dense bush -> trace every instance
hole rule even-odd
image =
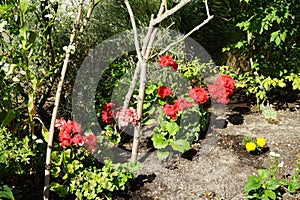
[[[235,44],[231,46],[231,49],[239,49],[242,56],[246,58],[249,62],[248,68],[240,73],[236,71],[233,73],[239,73],[239,75],[234,77],[239,80],[238,87],[246,88],[248,94],[255,94],[258,99],[262,100],[269,96],[271,91],[275,89],[283,89],[287,91],[300,89],[300,74],[299,61],[300,45],[299,47],[300,36],[298,31],[299,27],[300,16],[298,11],[300,5],[298,1],[281,1],[277,0],[259,1],[252,0],[250,1],[242,1],[240,5],[240,13],[233,18],[238,27],[244,32],[244,38]],[[223,50],[229,50],[227,47]]]

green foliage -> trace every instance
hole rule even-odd
[[[291,193],[295,193],[300,190],[300,159],[298,159],[297,164],[298,168],[292,176],[290,180],[285,182],[285,186],[286,185],[289,192]]]
[[[15,199],[12,189],[6,185],[1,181],[0,182],[0,199],[7,200],[13,200]]]
[[[212,63],[200,63],[202,62],[198,59],[194,59],[193,61],[189,62],[182,63],[181,68],[181,72],[183,76],[184,77],[188,80],[191,85],[203,86],[206,84],[204,80],[204,76],[207,74],[211,74],[210,75],[218,73],[218,67],[217,67]]]
[[[180,68],[177,73],[167,68],[157,67],[153,65],[149,65],[150,72],[147,75],[148,82],[145,91],[145,97],[143,107],[143,118],[142,124],[150,127],[156,124],[155,133],[151,139],[155,148],[158,149],[157,156],[161,159],[169,157],[172,151],[183,153],[190,149],[191,142],[198,139],[200,133],[206,129],[207,121],[207,112],[203,109],[203,105],[195,106],[184,111],[179,111],[179,117],[176,121],[168,119],[162,111],[162,107],[167,103],[172,104],[177,97],[187,97],[191,103],[193,100],[187,95],[186,90],[181,88],[187,88],[191,85],[203,86],[206,84],[201,75],[208,73],[216,73],[215,69],[210,63],[201,65],[199,59],[192,62],[184,62],[180,63]],[[104,105],[110,102],[110,97],[114,100],[122,100],[118,102],[114,102],[116,111],[123,106],[122,102],[130,85],[133,72],[129,69],[134,69],[134,61],[130,56],[125,58],[116,60],[105,71],[101,85],[106,85],[106,87],[98,87],[97,92],[97,104],[96,108],[99,118],[101,115],[101,111]],[[104,128],[103,133],[113,145],[117,145],[120,140],[120,135],[122,131],[118,129],[116,124],[112,125],[103,124]],[[163,81],[172,88],[173,94],[166,99],[162,99],[158,94],[158,88],[163,85]],[[130,107],[136,107],[137,102],[135,96],[139,91],[135,88],[132,100],[130,102]],[[102,120],[98,120],[102,123]]]
[[[126,85],[130,79],[131,78],[125,77],[125,80],[123,76],[131,71],[129,70],[134,68],[133,56],[131,55],[126,55],[122,57],[117,59],[110,64],[105,70],[103,75],[100,81],[99,82],[96,92],[96,104],[95,102],[97,116],[100,117],[101,115],[101,111],[104,105],[110,102],[112,100],[110,100],[113,94],[113,92],[116,92],[115,89],[118,85],[122,85],[125,81]],[[122,91],[121,90],[120,98],[124,98]]]
[[[25,166],[29,164],[31,158],[36,155],[35,154],[32,150],[30,145],[30,141],[28,137],[26,137],[20,140],[11,133],[5,128],[0,127],[0,165],[1,175],[12,174],[18,174],[25,173]]]
[[[191,108],[179,112],[177,120],[166,119],[166,115],[162,111],[162,107],[157,108],[156,118],[158,126],[154,130],[155,134],[153,135],[151,139],[155,148],[158,149],[157,153],[158,159],[164,159],[170,156],[172,151],[183,153],[190,149],[190,145],[193,141],[198,140],[200,133],[206,129],[207,121],[207,112],[203,108],[203,104],[198,106],[194,106]],[[159,104],[164,105],[170,101],[173,101],[168,98],[167,100],[163,100],[159,99],[158,102]],[[193,101],[188,97],[186,98]],[[155,92],[157,93],[157,89]],[[198,121],[194,119],[200,120]]]
[[[299,43],[299,24],[300,16],[298,11],[300,2],[296,1],[285,2],[287,1],[273,0],[263,1],[250,0],[252,1],[242,1],[240,5],[241,9],[240,14],[232,19],[236,22],[238,27],[248,35],[248,40],[246,37],[242,40],[230,46],[231,49],[240,49],[241,55],[248,59],[253,58],[253,65],[245,72],[236,77],[238,87],[246,88],[248,94],[255,94],[258,100],[263,100],[268,97],[269,92],[274,89],[289,89],[294,90],[299,89],[299,55],[300,50]],[[225,52],[229,48],[224,48]]]
[[[54,179],[51,183],[50,189],[58,194],[60,197],[65,198],[71,194],[75,195],[79,199],[111,199],[112,192],[124,190],[129,180],[133,178],[133,173],[140,169],[141,167],[139,163],[113,164],[112,161],[106,160],[103,166],[95,160],[95,158],[90,155],[88,151],[82,148],[78,149],[66,149],[62,151],[54,151],[52,157],[53,157],[52,162],[53,166],[51,170],[51,173]]]
[[[279,193],[278,189],[281,184],[280,181],[273,178],[270,178],[271,174],[270,170],[264,169],[259,169],[258,172],[258,176],[249,176],[248,181],[245,186],[244,189],[247,193],[247,197],[250,199],[261,199],[266,200],[270,199],[275,200]]]
[[[38,114],[47,119],[50,116],[45,113],[44,106],[54,86],[54,79],[59,75],[58,66],[62,63],[63,53],[62,47],[53,45],[52,38],[55,33],[53,28],[58,4],[54,3],[46,2],[22,0],[23,1],[6,1],[0,7],[1,23],[7,25],[1,26],[0,43],[0,64],[1,68],[0,73],[0,95],[3,97],[0,101],[0,117],[2,125],[16,132],[26,132],[34,135],[34,127],[35,123],[34,116]]]
[[[269,103],[266,105],[265,106],[263,102],[260,106],[260,111],[261,109],[262,113],[266,120],[277,120],[277,111],[275,110],[274,109]]]
[[[252,199],[258,199],[267,200],[271,199],[274,200],[278,197],[282,196],[284,190],[281,189],[285,188],[290,193],[296,193],[300,188],[300,181],[299,170],[300,164],[298,160],[298,168],[296,172],[292,176],[292,177],[289,181],[288,178],[278,179],[276,175],[278,170],[284,166],[280,166],[277,155],[275,156],[271,156],[271,163],[269,169],[258,169],[258,176],[252,176],[248,177],[248,180],[244,187],[246,194],[247,198]]]
[[[0,180],[0,199],[7,200],[13,200],[15,199],[11,188],[6,185],[2,182]]]
[[[121,140],[121,135],[117,129],[117,125],[107,125],[106,127],[105,125],[105,130],[102,131],[102,134],[106,136],[107,140],[108,143],[110,143],[112,144],[108,145],[110,144],[107,145],[110,146],[111,146],[111,147],[115,145],[119,144],[119,143]]]

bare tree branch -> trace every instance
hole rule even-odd
[[[123,105],[123,109],[127,109],[129,105],[130,100],[134,91],[134,89],[137,83],[139,74],[140,74],[140,62],[138,62],[133,77],[131,81],[130,87],[125,97]]]
[[[45,172],[44,188],[44,192],[43,197],[44,195],[44,200],[48,200],[49,198],[49,194],[50,174],[50,169],[51,157],[53,141],[54,133],[55,122],[56,120],[58,110],[62,88],[68,65],[70,57],[70,51],[67,51],[66,54],[64,62],[62,67],[61,76],[56,93],[55,101],[53,110],[51,122],[47,147],[46,159]],[[84,0],[80,0],[77,16],[75,22],[74,20],[74,24],[72,32],[70,36],[70,39],[69,46],[73,44],[74,42],[75,36],[79,26],[81,17],[82,16],[83,4]]]
[[[139,87],[139,93],[137,99],[137,111],[139,119],[136,126],[135,125],[133,140],[132,151],[131,160],[132,162],[136,162],[137,161],[138,153],[138,149],[140,138],[141,122],[143,111],[143,105],[145,94],[146,82],[147,84],[146,76],[147,62],[146,60],[142,60],[138,63],[140,63],[141,67]]]
[[[143,42],[142,52],[141,52],[144,57],[145,55],[145,53],[148,46],[148,43],[152,34],[153,30],[153,26],[151,25],[151,21],[152,21],[154,17],[152,14],[148,29],[147,34],[144,39]]]
[[[86,16],[80,29],[79,32],[82,33],[85,28],[86,27],[88,22],[90,19],[91,15],[93,11],[93,10],[99,2],[98,1],[95,5],[95,0],[91,0],[89,6],[89,8],[87,12]]]
[[[153,20],[154,16],[152,14],[151,19],[149,25],[147,34],[143,41],[143,46],[141,52],[141,57],[145,59],[146,59],[149,57],[150,51],[157,31],[157,29],[153,35],[154,28],[151,22]],[[141,61],[139,58],[139,61],[135,70],[134,75],[132,79],[130,87],[125,97],[123,105],[123,109],[124,109],[128,108],[129,104],[131,98],[138,80],[138,76],[140,73],[141,64],[140,61]],[[159,10],[157,16],[161,16],[164,10],[164,5],[163,0],[162,1],[162,2]],[[137,30],[133,28],[134,34],[136,37],[137,39]],[[151,41],[151,45],[149,45],[149,41]],[[130,13],[133,15],[133,12]],[[128,10],[128,5],[127,8]],[[147,53],[147,57],[146,55]]]
[[[207,0],[205,0],[204,4],[205,3],[206,12],[208,17],[211,16],[209,10],[208,4]]]
[[[139,118],[139,119],[136,126],[135,125],[133,140],[132,151],[131,160],[132,162],[136,162],[138,157],[138,150],[141,132],[141,122],[143,111],[143,106],[145,94],[145,90],[147,81],[146,70],[147,72],[147,62],[157,33],[158,29],[156,26],[155,28],[151,22],[152,20],[153,22],[153,15],[152,15],[147,35],[145,38],[142,52],[144,56],[144,60],[139,60],[138,64],[141,68],[140,77],[139,94],[137,100],[137,111]],[[161,16],[164,10],[164,2],[162,1],[159,11],[157,15],[159,17]]]
[[[166,11],[165,3],[164,0],[162,0],[159,11],[158,10],[157,17],[161,17],[162,13],[163,15],[164,9]]]
[[[136,24],[134,17],[134,15],[132,9],[128,0],[126,0],[124,1],[127,8],[128,12],[129,13],[132,26],[134,35],[134,41],[137,54],[139,60],[142,60],[143,59],[141,53],[140,46],[139,44],[137,31]]]
[[[146,59],[147,58],[148,60],[153,44],[154,40],[156,36],[158,30],[157,27],[155,29],[153,26],[150,20],[149,26],[151,29],[151,33],[147,39],[147,43],[143,45],[147,46],[146,47],[144,54]],[[160,17],[162,15],[165,8],[165,5],[164,0],[162,0],[159,11],[158,12],[157,17]],[[153,20],[153,18],[150,19]]]
[[[209,14],[209,9],[208,5],[207,0],[205,0],[205,9],[206,7],[207,18],[200,24],[194,28],[188,33],[185,35],[180,39],[174,42],[169,44],[165,49],[161,51],[158,55],[161,55],[168,51],[171,47],[183,41],[187,38],[193,33],[198,30],[203,26],[209,22],[214,16]]]
[[[163,14],[159,16],[155,19],[152,21],[152,25],[154,26],[159,24],[160,23],[165,19],[179,10],[188,3],[192,1],[193,0],[183,0],[179,2],[176,6],[169,10],[166,10]]]

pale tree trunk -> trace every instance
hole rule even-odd
[[[45,170],[44,185],[43,199],[48,200],[49,198],[49,192],[50,176],[50,172],[51,166],[50,168],[52,150],[53,140],[54,135],[55,123],[57,116],[58,109],[60,101],[60,97],[62,92],[62,89],[70,57],[71,53],[69,49],[66,53],[66,54],[62,68],[61,73],[60,81],[59,81],[56,93],[54,106],[52,114],[51,122],[47,147],[46,158]],[[68,48],[72,45],[76,45],[74,44],[76,33],[78,32],[81,19],[82,15],[83,7],[84,0],[80,0],[76,19],[75,19],[72,32],[70,36],[70,40]],[[92,0],[89,6],[89,7],[85,21],[80,30],[80,32],[83,32],[84,27],[86,26],[92,12],[92,11],[96,4],[94,4],[94,0]]]
[[[125,0],[125,3],[129,14],[132,27],[134,34],[134,39],[135,45],[138,61],[132,81],[128,92],[125,98],[123,106],[124,109],[128,108],[128,106],[138,80],[138,76],[140,75],[139,84],[139,94],[137,98],[137,111],[139,119],[135,127],[134,131],[132,152],[131,161],[137,161],[138,155],[138,149],[140,137],[143,106],[146,85],[147,81],[146,78],[147,64],[153,45],[158,29],[159,24],[165,19],[173,14],[179,10],[184,6],[193,0],[182,0],[175,6],[167,11],[166,0],[162,0],[160,8],[156,18],[152,15],[149,25],[147,34],[143,41],[142,49],[140,49],[140,45],[138,39],[138,35],[133,11],[132,10],[129,1]],[[213,17],[209,12],[207,0],[204,1],[205,5],[207,17],[204,21],[193,29],[187,34],[176,42],[169,44],[161,53],[160,51],[159,56],[167,51],[173,46],[184,40],[193,33],[209,22]]]

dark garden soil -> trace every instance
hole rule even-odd
[[[218,128],[197,143],[193,144],[193,149],[180,158],[165,162],[158,161],[154,152],[143,161],[143,169],[139,171],[135,178],[131,183],[128,190],[122,194],[117,194],[114,199],[154,200],[157,199],[165,200],[220,199],[229,200],[233,199],[237,200],[246,199],[243,188],[249,176],[256,174],[258,168],[268,168],[270,160],[269,152],[275,152],[281,155],[279,160],[284,162],[284,167],[279,176],[291,176],[297,167],[296,161],[300,156],[300,102],[299,98],[295,99],[291,102],[282,102],[285,98],[272,102],[278,110],[278,122],[269,122],[253,107],[254,103],[239,95],[235,95],[227,108],[226,115],[227,125],[223,128]],[[256,137],[264,137],[267,142],[267,146],[260,155],[252,155],[247,152],[242,144],[242,139],[247,136]],[[288,194],[283,195],[282,199],[289,200],[300,199],[300,191],[292,196]]]

